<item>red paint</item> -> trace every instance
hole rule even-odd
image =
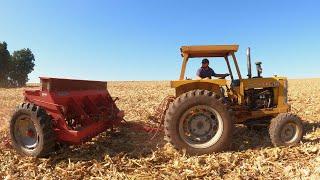
[[[42,86],[40,90],[26,90],[24,94],[25,96],[25,101],[33,103],[42,108],[52,117],[54,128],[58,141],[73,144],[78,144],[91,139],[93,137],[120,123],[123,119],[124,113],[117,108],[115,101],[110,95],[107,89],[107,82],[97,81],[76,80],[68,79],[46,78],[40,78]]]
[[[33,130],[27,130],[26,134],[28,134],[26,135],[30,137],[33,138],[35,134]]]

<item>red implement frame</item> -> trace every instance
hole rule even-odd
[[[42,108],[52,117],[54,128],[58,141],[73,144],[78,144],[91,139],[93,137],[120,123],[123,119],[124,113],[118,109],[115,103],[117,98],[113,99],[110,95],[107,89],[107,82],[99,81],[74,80],[70,79],[45,78],[40,76],[41,84],[41,90],[26,90],[24,94],[25,96],[25,101],[33,103]]]

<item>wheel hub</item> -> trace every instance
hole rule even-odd
[[[222,133],[223,127],[222,119],[220,115],[216,110],[209,106],[203,105],[199,105],[193,107],[189,109],[183,114],[179,123],[179,133],[183,141],[184,141],[191,146],[195,148],[204,148],[208,147],[212,145],[218,141]]]
[[[26,115],[21,115],[16,121],[14,125],[14,135],[15,139],[22,147],[27,149],[31,149],[35,148],[38,143],[38,137],[36,129],[34,124],[30,117]]]
[[[35,132],[31,129],[29,129],[28,131],[27,129],[26,135],[30,137],[31,138],[33,138],[35,136]]]
[[[281,140],[282,138],[284,142],[289,142],[294,141],[297,135],[297,133],[298,133],[296,128],[297,128],[295,124],[293,123],[289,123],[285,125],[284,126],[281,131]]]
[[[194,117],[190,119],[190,121],[188,129],[190,129],[191,134],[193,134],[197,136],[202,136],[208,133],[212,127],[213,125],[210,121],[210,120],[207,116],[200,114],[202,115],[197,115]]]

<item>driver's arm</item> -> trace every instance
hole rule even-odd
[[[197,77],[194,79],[198,80],[205,79],[211,79],[209,77],[203,78],[199,76],[195,76]]]
[[[202,79],[200,76],[201,69],[198,69],[196,73],[196,78],[194,79],[198,80]]]
[[[214,77],[217,77],[224,78],[229,74],[215,74]]]
[[[199,76],[197,74],[195,79],[198,80],[203,79]]]
[[[225,77],[229,75],[227,74],[217,74],[213,71],[215,70],[212,70],[212,76],[221,78],[225,78]]]

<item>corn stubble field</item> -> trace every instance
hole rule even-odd
[[[306,133],[301,144],[296,147],[276,148],[271,145],[267,129],[258,131],[254,130],[249,130],[244,126],[237,126],[234,133],[230,151],[208,155],[190,157],[175,150],[163,140],[163,131],[152,139],[154,134],[141,130],[156,107],[163,98],[175,92],[169,86],[169,82],[110,82],[108,88],[111,94],[119,97],[118,106],[127,113],[125,117],[128,122],[114,131],[104,133],[91,141],[80,146],[75,146],[61,149],[50,157],[45,159],[37,159],[18,155],[10,147],[7,142],[7,125],[12,111],[23,99],[22,93],[24,89],[0,89],[0,121],[1,125],[0,166],[0,179],[4,178],[13,179],[20,178],[77,179],[88,178],[105,179],[165,179],[196,178],[221,179],[320,179],[320,92],[320,79],[308,79],[304,80],[289,80],[289,101],[293,107],[293,112],[297,114],[303,119]]]

